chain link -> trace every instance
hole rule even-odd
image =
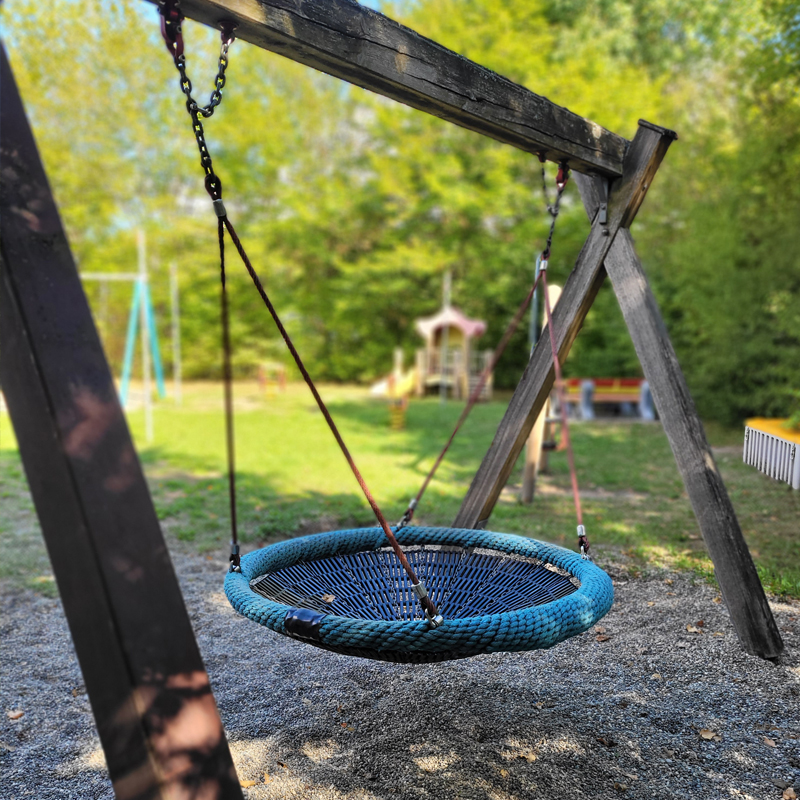
[[[559,163],[559,170],[556,182],[556,194],[555,201],[551,203],[548,194],[545,166],[545,162],[542,161],[541,169],[542,189],[543,196],[547,210],[551,217],[551,223],[546,245],[542,254],[542,258],[545,262],[549,259],[555,228],[557,218],[560,212],[560,203],[569,178],[569,169],[566,162]]]
[[[186,70],[186,58],[183,52],[183,45],[181,25],[183,17],[179,10],[179,0],[166,0],[161,5],[162,20],[162,33],[180,76],[180,88],[186,99],[186,107],[192,121],[192,127],[197,143],[200,155],[200,162],[205,174],[205,186],[213,200],[220,200],[222,191],[221,181],[214,172],[211,157],[206,144],[202,119],[210,118],[222,100],[222,91],[226,82],[226,71],[229,63],[228,54],[230,46],[234,40],[234,25],[227,23],[221,23],[221,45],[218,63],[218,71],[214,81],[214,87],[207,105],[201,106],[192,95],[193,86]]]
[[[214,89],[211,94],[209,102],[206,106],[201,107],[194,99],[191,94],[192,90],[192,84],[186,73],[186,60],[183,54],[176,56],[175,62],[180,74],[180,83],[181,91],[187,96],[187,109],[191,114],[195,113],[205,118],[212,116],[216,107],[222,102],[222,91],[226,82],[226,70],[228,66],[228,50],[233,40],[232,33],[229,39],[227,32],[223,31],[221,47],[218,65],[218,71],[214,84]]]

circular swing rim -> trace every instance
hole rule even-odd
[[[250,580],[300,562],[384,548],[388,542],[381,528],[343,530],[300,537],[270,545],[241,557],[241,572],[229,572],[225,580],[225,592],[232,606],[244,616],[279,633],[334,652],[386,661],[420,663],[458,659],[486,653],[523,651],[548,648],[591,627],[609,611],[613,601],[612,580],[603,570],[571,550],[522,536],[476,530],[409,526],[395,533],[401,545],[447,545],[468,548],[484,548],[536,559],[566,571],[581,583],[575,592],[550,602],[503,613],[448,619],[438,628],[430,628],[426,620],[368,620],[332,615],[321,615],[315,639],[297,635],[286,629],[285,620],[292,607],[269,599],[251,589]]]

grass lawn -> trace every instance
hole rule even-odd
[[[308,532],[373,524],[374,518],[309,393],[303,385],[290,385],[285,394],[262,395],[255,384],[238,384],[236,425],[241,539],[254,545]],[[587,528],[597,562],[617,561],[634,574],[657,567],[691,570],[711,579],[713,571],[661,425],[635,422],[577,422],[572,429]],[[156,406],[154,443],[145,444],[142,410],[132,409],[128,419],[170,544],[202,551],[227,552],[227,492],[220,385],[198,384],[185,387],[183,407],[177,408],[168,400]],[[410,402],[405,431],[390,431],[387,406],[359,388],[327,386],[322,391],[365,478],[389,520],[398,520],[463,408],[457,401],[441,406],[437,398]],[[757,566],[769,593],[800,597],[800,494],[741,463],[741,432],[709,427],[708,433]],[[0,413],[0,539],[5,553],[19,556],[0,560],[0,577],[51,594],[55,589],[7,414]],[[574,546],[575,523],[565,454],[550,455],[551,474],[542,477],[533,505],[523,506],[517,499],[521,468],[516,467],[488,527]],[[495,402],[477,406],[452,448],[415,517],[420,524],[450,525],[506,406]]]

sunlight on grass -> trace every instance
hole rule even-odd
[[[236,386],[236,420],[238,508],[242,541],[257,544],[320,530],[373,525],[375,519],[305,386],[291,384],[286,394],[262,395],[255,383]],[[664,433],[659,425],[614,420],[573,425],[573,439],[585,518],[594,553],[600,562],[622,556],[634,572],[652,568],[686,569],[710,579],[714,572]],[[229,535],[221,386],[214,384],[187,385],[183,408],[164,401],[155,407],[155,442],[145,443],[142,409],[129,410],[128,420],[143,463],[158,514],[169,537],[200,552],[223,551]],[[434,398],[410,402],[404,431],[390,431],[388,407],[358,387],[323,386],[322,391],[348,445],[380,505],[392,522],[400,517],[409,499],[415,494],[464,405],[452,401],[443,406]],[[741,434],[712,428],[712,443],[724,442],[716,457],[765,586],[773,593],[800,596],[800,495],[743,464],[736,445]],[[518,499],[522,464],[515,466],[489,527],[574,547],[575,519],[565,453],[550,453],[550,473],[541,476],[535,503],[525,506]],[[504,403],[494,402],[476,407],[424,498],[416,517],[421,524],[450,525],[504,413]],[[45,576],[50,574],[7,415],[0,413],[0,496],[5,514],[0,515],[0,537],[9,552],[23,546],[39,548],[35,566],[27,575]],[[1,577],[16,580],[7,559],[0,567]],[[52,582],[34,587],[41,591],[56,591]]]

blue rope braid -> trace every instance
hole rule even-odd
[[[535,558],[565,570],[580,581],[581,587],[572,594],[545,604],[503,613],[446,620],[439,628],[431,629],[425,620],[374,621],[331,615],[324,616],[319,628],[320,644],[332,649],[336,647],[412,653],[451,653],[456,657],[503,651],[520,651],[548,648],[591,627],[609,611],[613,601],[613,589],[610,577],[598,567],[573,551],[524,537],[487,531],[411,526],[396,532],[402,546],[427,544],[485,548]],[[267,599],[250,588],[250,580],[299,562],[384,548],[387,540],[379,527],[318,534],[287,540],[247,554],[241,558],[241,573],[229,572],[225,580],[225,592],[232,605],[239,613],[281,634],[288,635],[284,625],[285,616],[290,607]]]

